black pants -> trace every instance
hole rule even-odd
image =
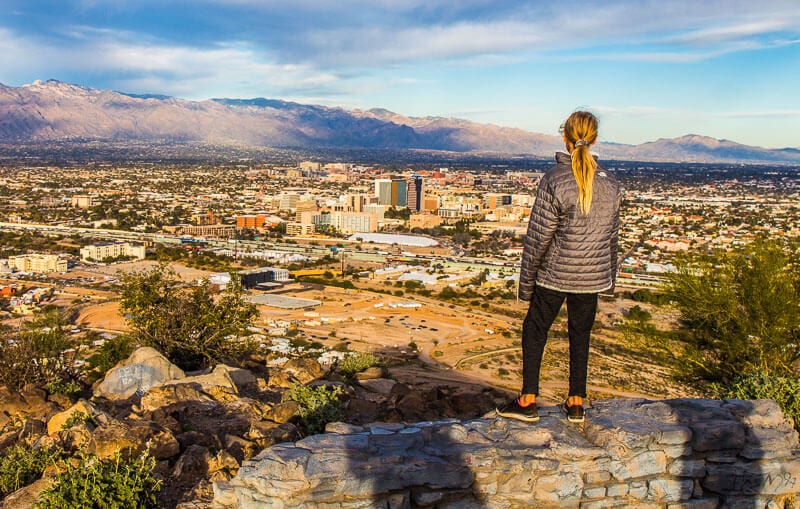
[[[598,294],[567,293],[536,286],[533,292],[529,309],[523,324],[522,339],[523,361],[523,394],[539,394],[540,369],[548,332],[565,299],[567,303],[570,356],[569,395],[586,397],[586,390],[590,333],[594,322],[598,300]]]

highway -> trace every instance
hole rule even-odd
[[[0,230],[67,236],[76,235],[89,235],[110,241],[144,242],[168,245],[180,245],[182,236],[108,229],[100,229],[29,223],[16,223],[0,222]],[[270,250],[316,256],[334,255],[332,248],[323,246],[303,245],[271,241],[253,241],[207,238],[202,240],[207,247],[222,247],[246,252],[251,251]],[[458,257],[435,255],[414,254],[409,256],[426,265],[441,264],[445,267],[450,267],[462,270],[471,269],[480,270],[487,269],[496,271],[502,268],[507,273],[518,273],[518,263],[469,257]],[[335,257],[345,256],[346,261],[360,261],[376,263],[385,263],[388,255],[384,252],[377,252],[373,250],[359,250],[349,246],[345,248],[336,248]]]
[[[0,230],[21,231],[43,234],[56,234],[65,236],[76,235],[90,235],[111,241],[147,242],[168,245],[181,245],[181,236],[107,229],[99,229],[27,223],[14,223],[0,222]],[[314,256],[335,255],[332,247],[292,244],[283,242],[269,241],[253,241],[207,238],[202,241],[209,247],[233,249],[240,252],[268,250]],[[519,274],[519,262],[512,262],[473,257],[432,255],[406,253],[404,256],[418,260],[420,264],[430,266],[438,264],[459,270],[480,270],[487,269],[493,271],[503,270],[507,274]],[[345,256],[345,261],[359,261],[375,263],[385,263],[388,255],[385,251],[377,252],[373,250],[355,249],[351,245],[344,248],[336,248],[335,257]],[[663,277],[649,274],[643,275],[620,275],[617,279],[616,287],[639,288],[652,288],[659,285],[664,281]],[[413,266],[413,259],[407,263]]]

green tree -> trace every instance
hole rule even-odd
[[[235,278],[222,294],[216,296],[207,282],[186,288],[173,270],[163,263],[148,271],[139,271],[120,275],[122,290],[121,308],[127,316],[134,340],[139,343],[154,347],[183,369],[192,370],[208,366],[216,362],[229,362],[234,361],[252,350],[252,344],[245,339],[247,328],[258,313],[255,307],[244,299],[242,285]]]
[[[778,375],[794,375],[793,363],[800,359],[800,273],[797,247],[783,246],[779,241],[761,240],[727,253],[719,252],[712,255],[689,255],[677,261],[677,272],[669,276],[666,286],[667,295],[681,313],[686,348],[682,357],[690,363],[695,374],[712,381],[729,382],[738,375],[754,372]]]

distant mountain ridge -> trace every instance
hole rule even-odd
[[[91,88],[48,79],[19,87],[0,86],[0,143],[32,143],[82,141],[103,141],[198,142],[240,146],[295,148],[413,149],[476,153],[484,152],[552,157],[553,152],[564,147],[559,137],[461,119],[440,117],[409,117],[383,109],[357,110],[302,104],[274,99],[230,99],[226,98],[192,101],[154,94],[132,94]],[[600,143],[596,149],[602,158],[662,162],[697,162],[800,163],[800,149],[765,149],[697,135],[689,135],[678,138],[659,140],[638,145]]]

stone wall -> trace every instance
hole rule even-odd
[[[485,418],[466,422],[446,421],[411,424],[329,425],[328,433],[270,447],[244,465],[232,481],[215,483],[215,508],[289,508],[312,507],[339,508],[405,508],[414,507],[459,508],[571,507],[590,508],[623,507],[649,508],[800,508],[800,451],[797,433],[772,400],[757,401],[680,399],[659,401],[637,400],[600,400],[588,411],[585,425],[569,424],[557,407],[542,408],[539,423],[529,424],[501,418]]]

